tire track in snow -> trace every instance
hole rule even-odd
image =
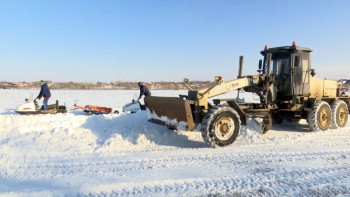
[[[33,162],[27,161],[22,163],[17,161],[9,162],[2,162],[0,175],[15,178],[15,177],[28,178],[33,177],[34,173],[36,178],[48,178],[85,174],[96,174],[111,173],[116,174],[132,172],[153,171],[160,169],[173,169],[191,165],[192,166],[199,166],[213,165],[213,163],[224,165],[228,168],[233,168],[236,166],[249,169],[252,164],[256,165],[258,168],[260,165],[269,166],[269,162],[274,164],[278,163],[282,165],[285,162],[307,161],[308,162],[315,160],[334,160],[338,161],[343,160],[348,160],[350,157],[350,151],[324,151],[322,152],[311,152],[275,153],[243,154],[231,155],[233,154],[211,155],[180,156],[160,159],[150,159],[123,161],[118,161],[119,158],[100,159],[101,161],[87,159],[67,160],[62,161],[41,159]],[[9,168],[11,172],[6,172]]]
[[[333,194],[350,195],[350,186],[344,185],[333,185],[332,183],[345,181],[343,184],[350,180],[349,165],[333,167],[306,169],[299,171],[289,171],[279,172],[259,173],[249,176],[245,176],[238,178],[202,179],[169,180],[161,181],[156,181],[148,184],[142,183],[129,183],[126,185],[105,185],[106,188],[119,188],[106,193],[97,192],[105,187],[100,185],[95,188],[94,186],[85,186],[80,189],[80,194],[90,196],[141,196],[139,195],[148,196],[156,195],[158,196],[167,195],[198,196],[199,193],[204,196],[211,195],[223,195],[254,196],[279,196],[283,195],[294,196],[314,196],[313,194],[318,192],[320,196],[327,191],[319,190],[318,186],[323,185],[332,188]]]
[[[241,139],[236,141],[231,145],[227,147],[228,149],[233,148],[238,148],[234,145],[238,145],[240,147],[244,147],[264,145],[272,144],[285,145],[298,143],[308,141],[312,141],[317,144],[322,143],[320,144],[329,143],[333,143],[334,147],[340,143],[345,143],[342,141],[350,135],[347,133],[338,133],[343,132],[350,129],[350,126],[339,129],[331,130],[315,132],[307,131],[303,131],[298,134],[290,134],[286,133],[282,136],[274,136],[264,137],[264,136],[260,139],[255,140],[257,141],[250,141],[249,136],[247,140],[245,136]],[[161,147],[156,147],[158,148],[153,148],[135,151],[128,151],[122,152],[126,154],[139,153],[159,152],[170,151],[178,152],[179,151],[184,151],[184,148],[177,148],[173,147],[169,148]]]

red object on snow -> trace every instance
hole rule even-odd
[[[90,112],[96,114],[95,112],[99,112],[100,115],[100,113],[107,114],[108,114],[112,112],[112,108],[105,107],[95,106],[91,105],[81,106],[74,104],[73,106],[77,108],[84,109],[85,112]]]

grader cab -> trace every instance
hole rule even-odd
[[[273,82],[270,87],[268,101],[277,106],[277,110],[271,110],[272,119],[274,123],[279,124],[285,119],[290,119],[295,120],[306,119],[310,125],[310,129],[314,131],[319,130],[326,130],[330,127],[335,128],[344,127],[347,123],[349,103],[349,97],[341,93],[338,82],[337,81],[318,78],[316,76],[315,70],[311,68],[311,61],[310,54],[312,50],[308,48],[296,46],[294,41],[292,46],[278,47],[269,49],[267,48],[260,53],[265,56],[264,65],[269,66],[271,70],[269,75]],[[269,52],[271,58],[267,59]]]
[[[272,123],[279,124],[285,119],[299,120],[306,119],[312,131],[326,130],[330,127],[334,128],[345,127],[348,117],[349,97],[341,93],[337,81],[322,79],[315,77],[315,70],[311,69],[310,54],[312,50],[308,48],[297,46],[294,41],[292,46],[269,48],[265,47],[261,53],[264,59],[259,61],[259,67],[258,74],[242,76],[243,62],[243,56],[240,57],[239,70],[237,79],[225,82],[221,77],[216,77],[214,81],[209,88],[194,90],[188,84],[188,79],[184,79],[184,85],[189,89],[188,94],[177,97],[146,97],[145,101],[148,111],[149,120],[173,128],[195,130],[199,125],[204,140],[213,147],[229,145],[234,142],[240,130],[241,126],[247,124],[246,118],[253,118],[261,125],[263,133],[267,132],[270,128]],[[210,103],[208,99],[228,92],[237,90],[256,93],[260,99],[260,103],[240,103],[237,98],[215,99]]]

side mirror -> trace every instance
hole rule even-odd
[[[313,78],[316,74],[315,69],[311,69],[310,71],[312,71],[310,73]]]
[[[262,61],[260,58],[257,72],[260,74],[262,73]]]
[[[259,62],[259,70],[263,69],[262,68],[262,59],[260,59]]]

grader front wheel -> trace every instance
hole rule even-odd
[[[222,107],[211,108],[204,118],[202,124],[201,133],[202,131],[202,136],[205,142],[207,142],[210,146],[214,147],[219,146],[226,146],[232,144],[235,140],[240,130],[240,126],[241,124],[239,116],[237,112],[233,108],[226,106]]]

